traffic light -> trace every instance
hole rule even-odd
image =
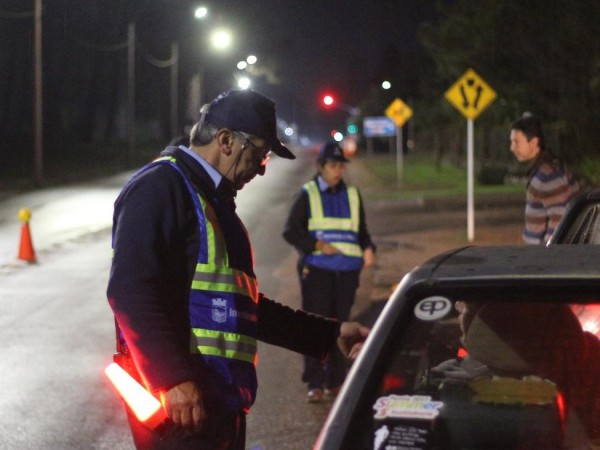
[[[333,105],[335,101],[332,95],[328,94],[327,94],[322,97],[322,102],[324,106],[328,107]]]

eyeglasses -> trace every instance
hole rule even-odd
[[[271,152],[270,147],[259,147],[250,140],[250,136],[242,132],[236,131],[234,132],[241,136],[244,140],[243,147],[250,146],[253,151],[255,155],[260,156],[260,165],[264,167],[270,158]],[[256,158],[256,159],[258,163],[258,158]]]

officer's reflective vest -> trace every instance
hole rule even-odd
[[[359,242],[360,201],[358,190],[352,186],[348,186],[336,194],[327,198],[325,202],[316,181],[312,179],[302,187],[308,194],[310,213],[308,224],[308,231],[315,238],[329,243],[341,252],[334,255],[327,255],[315,250],[304,258],[304,262],[310,265],[329,270],[341,271],[360,270],[363,264],[363,252]]]
[[[229,258],[223,234],[214,209],[202,194],[197,192],[183,171],[176,163],[175,157],[165,156],[146,166],[142,171],[159,164],[166,164],[174,168],[182,177],[193,200],[199,227],[199,241],[200,247],[195,271],[192,282],[189,301],[190,333],[190,352],[200,359],[197,364],[206,371],[207,364],[212,370],[202,374],[204,381],[213,392],[218,392],[230,409],[248,409],[255,400],[257,387],[256,369],[257,353],[257,340],[258,284],[256,278],[229,266]]]

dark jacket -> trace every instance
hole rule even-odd
[[[200,245],[197,220],[190,195],[179,174],[171,167],[160,165],[148,170],[126,185],[116,201],[113,220],[113,260],[107,292],[108,299],[137,367],[151,390],[168,389],[184,381],[196,379],[189,348],[188,296]],[[260,295],[258,314],[258,340],[320,358],[324,356],[331,347],[339,333],[339,322],[296,311]],[[194,185],[212,201],[228,205],[231,213],[235,215],[234,191],[224,179],[218,191],[214,189],[212,181],[200,164],[180,149],[171,146],[165,152],[173,154]],[[227,249],[249,247],[247,233],[233,233],[223,228]],[[231,266],[242,270],[247,258],[239,261],[230,261]]]

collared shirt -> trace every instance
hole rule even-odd
[[[214,183],[215,188],[218,188],[223,176],[212,166],[201,156],[196,153],[190,149],[180,144],[179,148],[192,157],[204,168],[207,173]]]
[[[324,178],[320,176],[321,175],[317,176],[317,181],[319,189],[322,192],[327,192],[336,193],[340,188],[340,183],[334,186],[330,186],[324,179]]]

